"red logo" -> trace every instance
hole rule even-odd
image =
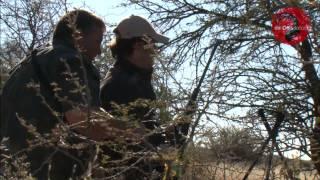
[[[274,35],[275,39],[283,43],[291,45],[295,45],[305,40],[311,27],[310,26],[310,20],[308,16],[302,9],[295,7],[286,7],[288,8],[283,8],[276,12],[272,17],[272,31]]]

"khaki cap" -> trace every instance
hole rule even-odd
[[[130,39],[130,38],[147,36],[151,38],[155,41],[159,43],[167,43],[169,42],[169,38],[160,34],[156,32],[150,23],[145,19],[139,16],[131,15],[131,16],[122,20],[114,30],[113,32],[117,32],[120,38],[126,39]]]

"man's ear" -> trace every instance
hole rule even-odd
[[[82,32],[78,31],[77,31],[73,33],[73,38],[75,43],[78,44],[83,38],[84,34]]]
[[[85,50],[83,49],[84,47],[83,48],[84,42],[84,34],[82,32],[78,31],[77,31],[73,33],[73,38],[75,46],[81,51]]]

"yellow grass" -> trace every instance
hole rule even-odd
[[[180,179],[187,180],[241,180],[245,175],[250,165],[249,163],[225,163],[222,162],[218,163],[208,163],[204,164],[194,163],[189,165],[186,171],[186,174]],[[293,167],[294,177],[301,180],[316,180],[320,179],[320,177],[315,170],[311,171],[303,171]],[[250,174],[248,180],[264,180],[266,176],[266,169],[263,165],[259,165],[254,168]],[[277,167],[274,167],[272,172],[270,173],[269,178],[270,179],[284,180],[289,179],[286,175],[285,171],[282,167],[282,165],[278,165]]]

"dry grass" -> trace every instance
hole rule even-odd
[[[221,162],[219,163],[215,162],[203,164],[196,163],[190,164],[187,169],[185,176],[181,179],[186,180],[234,180],[243,179],[250,165],[249,163],[239,163]],[[307,171],[296,168],[297,169],[291,169],[295,172],[294,177],[301,180],[313,180],[320,179],[320,177],[315,170]],[[248,180],[256,180],[265,179],[266,173],[266,168],[262,165],[257,165],[252,171],[249,176]],[[272,171],[269,176],[269,179],[277,179],[281,180],[290,179],[286,175],[284,170],[280,164],[272,169]]]

